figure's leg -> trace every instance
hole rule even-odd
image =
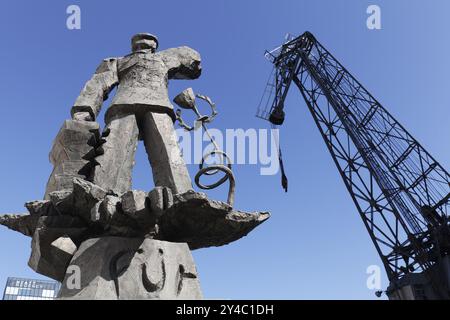
[[[155,186],[165,186],[171,189],[173,194],[183,193],[192,189],[192,183],[188,171],[177,142],[177,137],[174,129],[173,122],[170,116],[166,114],[148,112],[142,117],[141,126],[141,130],[142,136],[152,169],[153,177]]]
[[[92,181],[99,186],[107,190],[111,190],[120,195],[131,190],[132,180],[132,171],[139,133],[135,115],[131,114],[114,119],[106,126],[104,133],[106,142],[101,147],[104,152],[95,159],[99,164],[95,167]]]

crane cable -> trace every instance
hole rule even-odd
[[[280,139],[278,134],[275,138],[275,142],[277,150],[279,163],[281,172],[281,184],[286,193],[288,190],[288,179],[285,173],[285,171],[282,157],[281,144]],[[279,130],[276,125],[272,124],[271,123],[272,132],[279,132],[276,130]]]

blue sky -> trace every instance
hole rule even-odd
[[[0,212],[24,212],[23,203],[42,198],[51,168],[48,157],[52,142],[84,83],[94,71],[102,58],[128,54],[130,37],[137,32],[150,32],[159,36],[161,49],[187,44],[202,53],[203,73],[200,79],[193,81],[172,81],[169,90],[171,98],[187,87],[211,96],[218,106],[220,114],[212,126],[222,130],[229,128],[268,128],[268,123],[253,117],[272,65],[263,58],[264,50],[279,46],[286,33],[298,34],[310,30],[448,170],[450,162],[450,112],[448,90],[450,73],[448,23],[449,1],[378,1],[351,0],[341,1],[239,1],[235,0],[159,1],[125,1],[121,4],[109,1],[27,1],[15,0],[4,3],[0,15],[0,89],[0,146],[2,153],[0,160]],[[196,250],[194,254],[205,296],[209,298],[244,299],[375,299],[374,292],[366,288],[366,267],[381,263],[321,138],[299,93],[292,89],[286,103],[287,119],[281,133],[290,190],[286,195],[280,186],[280,176],[260,176],[258,165],[239,165],[234,167],[237,184],[236,207],[243,210],[269,210],[273,217],[244,239],[224,247]],[[8,276],[41,277],[26,266],[30,252],[30,239],[1,227],[0,234],[0,288]],[[153,182],[142,145],[138,151],[132,187],[150,191]],[[66,29],[66,7],[71,4],[80,5],[82,15],[82,30]],[[379,4],[382,15],[382,30],[368,30],[366,9],[369,4]],[[226,186],[208,194],[217,199],[226,199]],[[189,168],[193,177],[197,168],[192,164]],[[389,285],[383,273],[382,287]]]

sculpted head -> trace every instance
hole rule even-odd
[[[158,41],[157,37],[151,34],[147,33],[138,33],[132,37],[131,43],[132,47],[132,51],[135,52],[141,50],[151,50],[151,52],[155,52],[158,47]]]

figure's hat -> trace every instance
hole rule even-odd
[[[135,46],[137,42],[138,42],[141,40],[152,40],[156,42],[156,49],[157,49],[159,44],[158,39],[155,35],[148,33],[138,33],[134,35],[131,40],[132,48],[134,49]]]

